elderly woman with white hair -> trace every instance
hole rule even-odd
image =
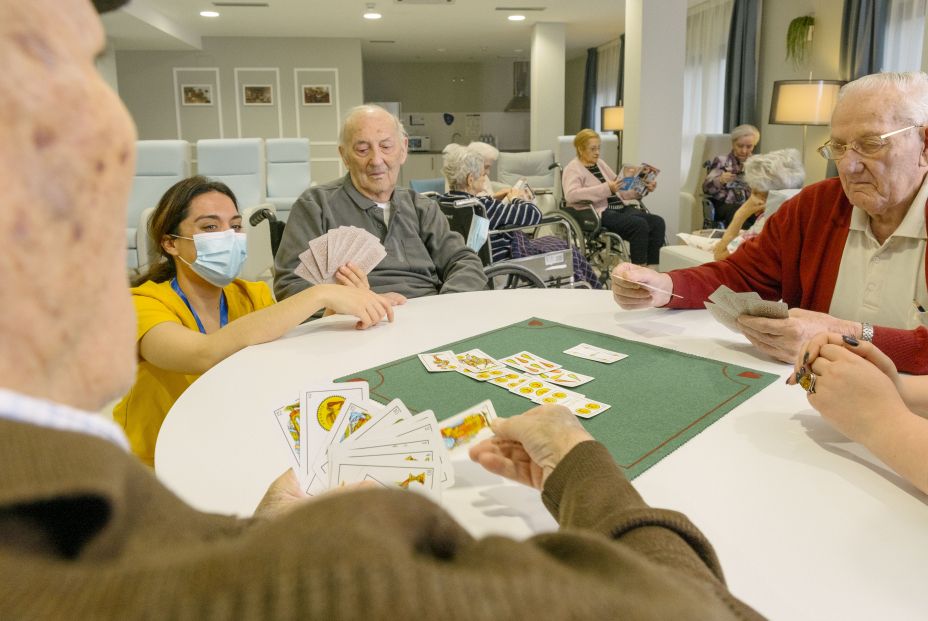
[[[752,125],[745,124],[735,127],[731,132],[732,149],[727,155],[717,157],[705,164],[708,171],[703,186],[703,192],[712,202],[715,207],[715,220],[729,224],[738,208],[751,196],[751,189],[744,179],[744,162],[752,153],[760,139],[760,131]]]
[[[744,177],[752,192],[750,197],[736,211],[722,238],[718,241],[713,250],[715,260],[724,260],[744,242],[755,237],[759,234],[768,218],[788,199],[798,194],[805,180],[805,174],[799,151],[795,149],[784,149],[749,157],[744,164]],[[742,227],[749,218],[756,216],[756,220],[748,229],[742,230]]]
[[[507,187],[497,184],[498,189],[494,190],[489,174],[493,164],[499,157],[499,150],[494,146],[484,142],[474,141],[465,146],[454,143],[449,144],[442,150],[445,155],[461,149],[467,149],[476,153],[483,158],[483,172],[476,185],[476,196],[489,196],[507,203],[514,198],[519,198],[530,202],[534,197],[529,187],[515,190],[511,187]],[[446,178],[446,191],[450,189]]]
[[[477,198],[486,209],[490,231],[509,226],[531,226],[539,224],[543,216],[536,205],[515,196],[507,203],[490,196],[480,194],[480,181],[484,173],[484,158],[478,153],[468,148],[447,150],[443,158],[443,173],[450,189],[438,200],[453,201],[468,198]],[[518,231],[490,233],[491,259],[496,262],[512,258],[519,258],[569,248],[567,242],[555,236],[531,238]],[[578,282],[585,281],[593,288],[601,289],[602,285],[593,269],[577,250],[573,249],[574,280]]]

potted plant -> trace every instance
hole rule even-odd
[[[796,17],[790,23],[788,27],[786,39],[786,59],[791,60],[797,69],[807,60],[811,46],[814,27],[814,17],[810,15]]]

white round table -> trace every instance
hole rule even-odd
[[[634,484],[650,504],[682,511],[706,533],[718,552],[732,592],[773,619],[889,619],[924,618],[928,604],[919,569],[928,557],[928,510],[926,498],[863,450],[834,431],[809,406],[801,390],[778,381],[741,405],[636,479]],[[245,349],[208,371],[181,396],[165,419],[156,448],[156,475],[185,500],[201,510],[250,515],[270,482],[290,465],[287,446],[272,412],[307,387],[534,316],[787,376],[792,367],[769,359],[752,348],[744,338],[715,323],[706,311],[621,311],[608,292],[576,290],[523,290],[449,295],[416,299],[397,309],[396,322],[357,332],[350,317],[331,317],[300,326],[278,341]],[[477,537],[494,532],[521,538],[556,527],[533,490],[506,483],[457,457],[457,485],[445,493],[442,504]]]

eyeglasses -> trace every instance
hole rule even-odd
[[[864,156],[870,156],[874,155],[882,149],[888,142],[888,138],[906,131],[910,129],[924,127],[921,125],[911,125],[906,127],[877,136],[869,136],[846,144],[833,142],[830,140],[817,149],[818,153],[827,160],[840,160],[846,153],[848,149],[852,149]]]

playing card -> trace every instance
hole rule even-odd
[[[546,382],[542,382],[543,385],[534,389],[531,393],[523,395],[532,401],[541,405],[554,404],[562,404],[573,399],[584,396],[581,394]]]
[[[315,488],[311,487],[315,477],[312,473],[312,465],[315,458],[324,447],[327,437],[335,422],[344,403],[350,399],[356,402],[363,402],[368,398],[369,388],[367,382],[348,382],[322,385],[301,392],[300,401],[300,465],[301,483],[304,490],[318,489],[318,484]]]
[[[327,480],[328,450],[331,446],[345,443],[352,436],[361,430],[386,416],[387,412],[383,407],[373,401],[367,400],[361,403],[349,398],[342,407],[324,442],[321,450],[317,452],[313,461],[312,468],[316,476],[322,480]]]
[[[363,458],[350,458],[333,465],[330,481],[331,488],[350,483],[372,481],[386,488],[396,487],[426,494],[438,503],[441,499],[441,486],[436,476],[438,464],[432,463],[410,462],[401,457],[393,457],[389,459],[367,457]]]
[[[736,316],[731,314],[720,304],[716,304],[706,301],[704,304],[706,308],[716,320],[727,328],[735,332],[741,332]]]
[[[520,379],[511,381],[508,386],[509,392],[527,398],[533,395],[536,390],[545,386],[546,382],[531,374],[526,374]]]
[[[602,363],[610,364],[628,357],[626,354],[619,353],[594,346],[584,343],[579,344],[562,352],[569,355]]]
[[[418,354],[419,359],[429,372],[443,372],[456,370],[458,366],[457,359],[454,352],[450,350],[444,351]]]
[[[486,400],[471,407],[441,422],[439,428],[446,448],[450,451],[492,435],[490,423],[498,417],[491,402]]]
[[[460,373],[478,381],[484,382],[510,375],[513,372],[503,367],[486,370],[477,372],[468,367],[461,367],[456,370]]]
[[[771,301],[760,299],[758,300],[750,299],[746,301],[745,313],[753,316],[777,319],[785,319],[789,318],[788,307],[786,303],[779,301]]]
[[[284,435],[290,449],[295,468],[299,468],[300,461],[300,399],[284,405],[274,411],[274,414],[280,428]]]
[[[502,374],[494,377],[488,380],[488,384],[496,385],[508,389],[528,381],[529,377],[518,372],[514,371],[504,371]]]
[[[735,301],[736,293],[724,285],[720,285],[713,293],[708,296],[708,300],[720,307],[720,309],[731,316],[736,317],[740,314],[740,310]]]
[[[603,412],[611,407],[610,405],[581,396],[562,404],[569,409],[577,416],[583,418],[591,418]]]
[[[502,362],[508,365],[528,373],[536,374],[560,368],[560,365],[535,355],[527,351],[523,351],[508,357],[503,358]]]
[[[473,349],[456,355],[461,365],[475,372],[479,372],[504,366],[500,362],[491,357],[479,349]]]
[[[329,282],[333,270],[329,271],[328,252],[328,235],[324,235],[311,240],[308,245],[310,252],[320,273],[322,274],[325,282]]]
[[[575,387],[586,383],[594,379],[593,377],[561,368],[552,371],[539,374],[538,377],[548,382],[569,388]]]

